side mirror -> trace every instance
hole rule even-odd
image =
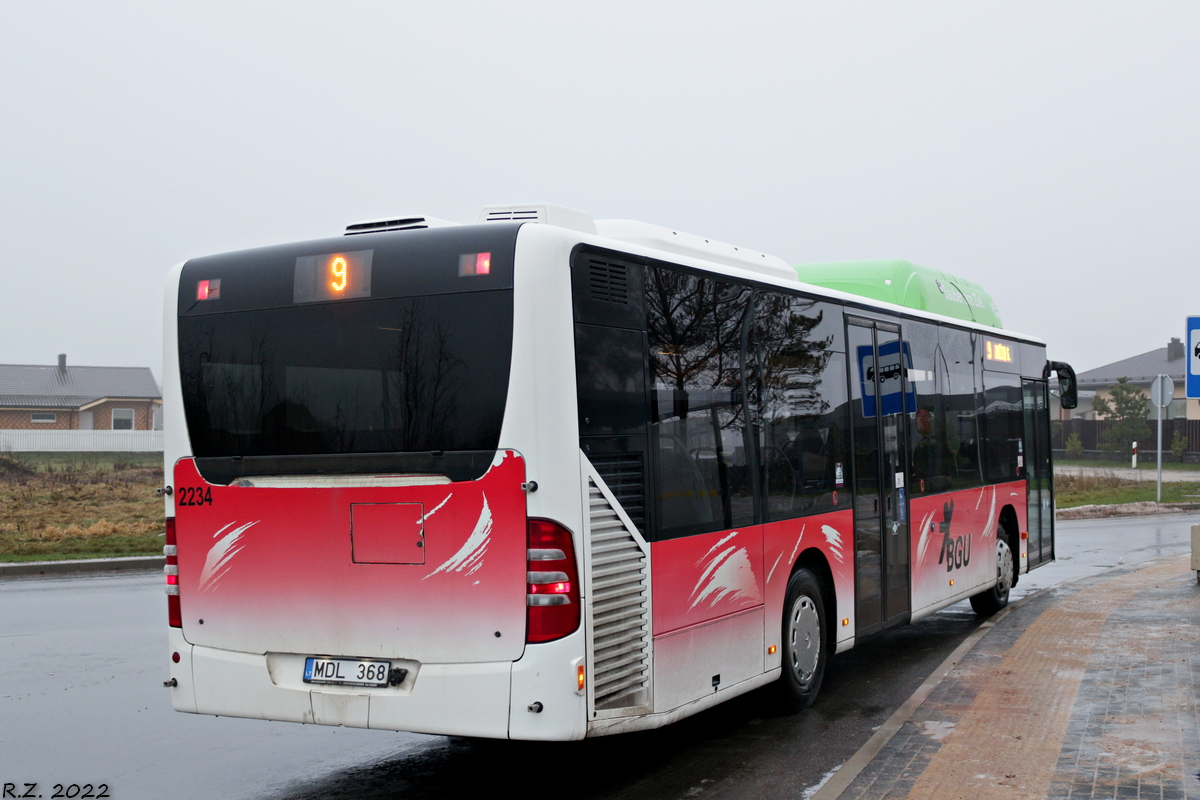
[[[1078,394],[1075,370],[1066,362],[1048,361],[1043,370],[1043,378],[1048,379],[1052,371],[1057,374],[1060,388],[1060,401],[1062,408],[1070,410],[1076,408],[1078,404]]]

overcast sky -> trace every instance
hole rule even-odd
[[[0,0],[0,276],[0,363],[52,363],[61,351],[75,364],[150,366],[161,380],[162,289],[167,270],[189,256],[339,234],[349,221],[413,211],[469,223],[485,204],[544,201],[581,208],[597,218],[635,218],[765,251],[792,262],[899,256],[976,280],[991,291],[1006,327],[1047,339],[1051,356],[1084,370],[1165,345],[1200,307],[1200,2],[1071,0],[1026,2],[546,3],[76,2]]]

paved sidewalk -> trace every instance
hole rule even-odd
[[[857,776],[835,774],[814,797],[871,800],[878,798],[1155,798],[1159,800],[1200,800],[1200,587],[1186,555],[1116,570],[1029,597],[998,618],[951,667],[940,681],[929,681],[927,695],[902,723],[882,730],[883,748],[850,762],[842,769]]]

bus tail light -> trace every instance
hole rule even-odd
[[[164,570],[165,576],[165,589],[168,601],[168,608],[169,626],[182,628],[182,619],[178,580],[178,567],[175,518],[167,518],[165,522],[165,544],[164,548],[165,562]]]
[[[527,643],[546,642],[561,638],[575,631],[579,626],[581,617],[579,583],[571,534],[562,526],[547,520],[532,519],[528,521],[527,580]]]

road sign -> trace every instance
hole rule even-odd
[[[1163,409],[1169,406],[1173,398],[1174,390],[1174,383],[1170,376],[1163,374],[1159,374],[1154,379],[1151,386],[1151,400],[1157,407],[1157,483],[1156,502],[1162,503],[1162,455],[1163,447],[1162,443],[1163,433],[1162,429],[1163,417]],[[1192,358],[1200,358],[1200,354],[1194,351]]]
[[[1164,374],[1160,374],[1154,378],[1151,387],[1151,399],[1152,403],[1160,408],[1164,408],[1168,407],[1173,399],[1175,388],[1174,383],[1171,377]]]
[[[1186,398],[1200,398],[1200,316],[1188,316],[1187,321],[1187,345],[1188,343],[1186,382]]]

